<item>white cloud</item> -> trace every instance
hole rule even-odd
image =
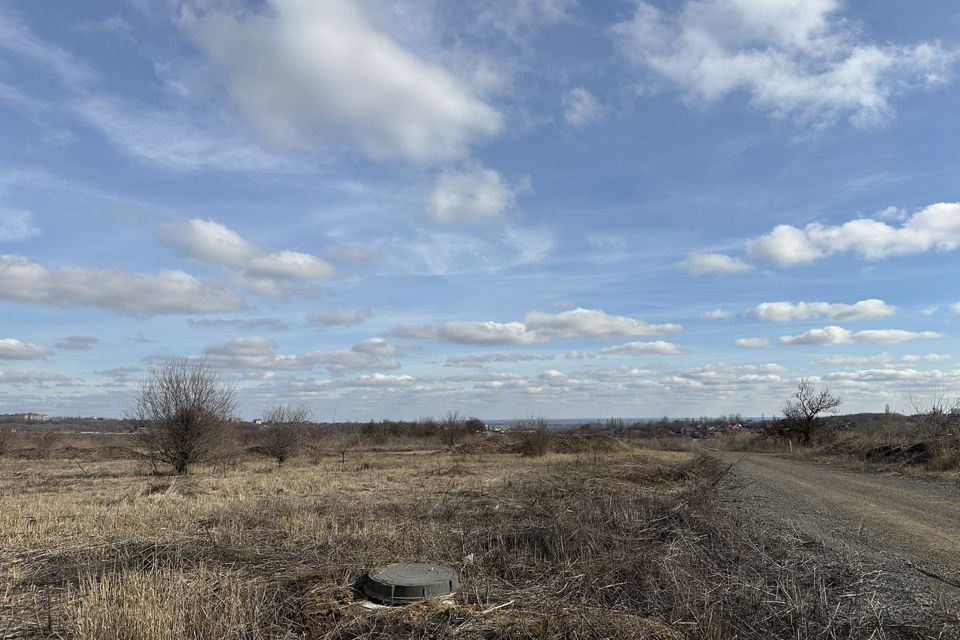
[[[413,325],[396,327],[391,333],[396,336],[411,338],[426,339],[464,344],[485,345],[530,344],[545,342],[547,338],[529,329],[525,324],[518,322],[501,323],[497,322],[451,321],[436,325]]]
[[[72,85],[84,84],[91,81],[96,77],[96,73],[76,59],[71,53],[60,47],[43,41],[35,35],[22,19],[4,6],[0,6],[0,48],[6,49],[49,70],[59,77],[65,84]]]
[[[884,353],[871,356],[854,356],[846,355],[821,357],[815,361],[817,364],[838,365],[858,365],[888,363],[893,360],[891,355]]]
[[[771,346],[770,340],[759,337],[752,337],[748,338],[740,338],[735,340],[734,344],[739,347],[748,348],[765,348]]]
[[[159,239],[185,257],[226,267],[248,288],[261,294],[275,296],[283,294],[283,282],[293,280],[312,280],[331,276],[335,270],[330,264],[315,255],[291,251],[268,251],[250,242],[224,225],[211,220],[192,219],[176,221],[160,228],[158,232]]]
[[[827,374],[823,379],[828,380],[851,380],[868,382],[887,381],[905,382],[918,381],[934,381],[943,377],[944,373],[938,370],[923,371],[907,368],[879,368],[871,369],[835,372]]]
[[[960,315],[960,302],[954,304],[950,306],[952,314]]]
[[[689,272],[695,274],[733,274],[747,272],[753,267],[741,259],[720,253],[690,253],[681,264]]]
[[[456,367],[481,367],[485,364],[492,363],[510,363],[536,361],[555,360],[555,355],[542,355],[526,354],[514,352],[507,353],[491,353],[476,355],[452,356],[447,357],[443,366]]]
[[[584,87],[575,87],[565,94],[563,99],[564,117],[567,123],[575,127],[584,127],[600,119],[604,113],[604,108],[596,98]]]
[[[921,315],[928,316],[933,316],[938,312],[940,308],[937,304],[933,306],[930,306],[925,308],[920,311]],[[960,311],[960,304],[954,306]]]
[[[792,266],[808,263],[834,254],[852,252],[864,259],[873,260],[896,256],[920,253],[932,250],[948,251],[960,248],[960,203],[936,203],[913,214],[899,226],[892,226],[885,222],[868,218],[853,220],[838,226],[810,223],[802,229],[787,225],[778,225],[768,234],[747,242],[747,255],[753,259],[773,262],[781,266]]]
[[[51,353],[46,347],[31,343],[26,343],[16,339],[10,338],[2,338],[0,341],[0,360],[33,360],[45,358]]]
[[[607,347],[600,349],[597,353],[608,355],[616,355],[635,356],[651,354],[666,355],[681,355],[687,353],[687,349],[677,344],[660,340],[648,342],[629,342],[624,344]]]
[[[503,126],[500,114],[482,100],[458,77],[404,48],[378,25],[362,4],[348,0],[309,2],[301,0],[269,0],[262,11],[228,10],[224,6],[195,1],[181,12],[181,23],[205,52],[229,73],[231,93],[256,126],[272,140],[299,149],[348,137],[374,157],[404,157],[420,161],[448,160],[465,156],[472,142],[498,133]]]
[[[927,353],[929,354],[919,355],[908,354],[901,357],[901,361],[910,363],[917,362],[939,362],[951,359],[951,356],[945,354],[933,353]]]
[[[545,24],[554,24],[569,19],[569,10],[578,0],[489,0],[478,5],[483,8],[478,17],[479,21],[490,24],[514,39],[520,40],[522,35],[529,33],[539,26]]]
[[[545,227],[522,228],[509,226],[492,234],[463,233],[447,231],[435,231],[419,232],[413,236],[392,235],[387,238],[371,243],[375,250],[382,257],[380,261],[385,273],[393,274],[397,272],[418,275],[449,275],[461,273],[492,273],[518,266],[538,263],[550,255],[556,244],[555,235]]]
[[[723,320],[731,318],[733,314],[726,310],[719,308],[706,312],[703,315],[704,318],[714,320]]]
[[[396,360],[384,357],[396,353],[392,345],[381,339],[372,339],[357,344],[350,348],[331,351],[315,351],[302,354],[280,354],[274,341],[258,336],[235,338],[225,343],[208,346],[205,350],[205,360],[214,366],[232,370],[242,370],[307,371],[323,365],[330,373],[340,374],[350,371],[362,371],[396,369],[400,366]]]
[[[95,337],[89,336],[73,335],[56,342],[54,346],[59,349],[66,350],[88,350],[92,349],[97,345],[101,343],[101,340]]]
[[[382,337],[373,337],[362,341],[353,346],[352,350],[363,353],[384,357],[393,356],[398,353],[398,349]]]
[[[122,154],[173,171],[191,171],[210,170],[255,172],[260,171],[301,173],[307,170],[303,164],[265,151],[251,141],[232,133],[221,133],[231,124],[212,120],[207,116],[196,116],[188,112],[156,109],[146,105],[135,104],[103,94],[85,94],[68,104],[70,110],[99,132]]]
[[[182,271],[164,271],[154,274],[132,273],[97,268],[67,267],[51,270],[22,256],[0,255],[0,298],[50,306],[83,305],[95,306],[123,313],[146,314],[206,313],[232,311],[245,308],[245,303],[232,293],[221,287],[207,284]]]
[[[527,312],[522,323],[529,329],[543,336],[570,338],[577,337],[610,338],[655,335],[680,331],[682,327],[676,324],[651,324],[641,320],[623,316],[612,316],[600,310],[578,308],[556,314],[551,314],[538,311]]]
[[[928,339],[942,337],[939,333],[929,331],[917,332],[893,329],[871,330],[864,330],[855,333],[839,326],[829,326],[819,329],[812,329],[800,335],[779,337],[782,343],[790,345],[809,345],[824,346],[862,342],[885,344],[892,344],[919,339]]]
[[[751,315],[761,320],[783,322],[805,320],[824,317],[833,320],[860,320],[864,319],[886,317],[894,314],[897,308],[879,299],[867,299],[851,304],[819,302],[765,302],[758,305],[750,311]]]
[[[41,234],[41,230],[34,226],[32,216],[28,211],[12,210],[0,211],[0,242],[21,242],[35,237]]]
[[[911,45],[875,44],[866,41],[859,26],[837,15],[842,0],[686,0],[673,12],[665,12],[646,2],[639,1],[632,20],[617,25],[613,30],[628,58],[644,68],[678,86],[690,104],[713,103],[733,93],[746,92],[755,108],[802,126],[825,127],[845,118],[858,128],[876,127],[893,117],[892,98],[896,95],[945,84],[956,56],[933,41]]]
[[[426,203],[426,211],[432,218],[445,223],[476,223],[497,218],[514,205],[517,193],[527,187],[523,185],[516,189],[507,184],[498,172],[477,165],[461,170],[446,170],[441,173]]]
[[[62,383],[68,382],[69,378],[63,375],[54,373],[38,372],[4,371],[0,370],[0,384],[13,385],[29,385],[33,386],[38,385],[43,386],[47,383],[51,382]]]
[[[236,328],[246,330],[256,330],[283,331],[290,328],[288,323],[274,318],[250,318],[248,319],[188,319],[187,324],[194,328]]]
[[[354,326],[362,323],[372,315],[372,310],[368,307],[352,307],[329,310],[327,311],[316,311],[312,312],[307,315],[307,322],[312,325],[318,327],[341,326]]]

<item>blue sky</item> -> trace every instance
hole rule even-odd
[[[960,11],[954,1],[714,0],[633,1],[511,0],[454,3],[426,0],[136,0],[73,3],[0,0],[0,413],[33,410],[55,414],[120,415],[138,379],[171,358],[203,358],[236,383],[248,418],[276,403],[306,403],[320,419],[414,417],[456,410],[484,418],[774,414],[801,377],[829,387],[845,399],[845,410],[909,409],[912,399],[960,393],[955,326],[960,319],[960,197],[958,190]]]

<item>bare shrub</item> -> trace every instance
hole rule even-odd
[[[930,398],[926,400],[911,396],[910,401],[914,412],[913,416],[918,433],[923,438],[934,440],[953,435],[956,425],[955,411],[960,409],[960,398],[949,399],[945,390],[938,387],[932,391]]]
[[[833,395],[826,387],[818,392],[807,379],[802,379],[792,397],[787,399],[782,410],[784,415],[784,419],[774,423],[768,428],[768,433],[784,437],[797,438],[800,444],[809,445],[822,425],[822,414],[836,413],[843,400]]]
[[[0,428],[0,457],[11,451],[14,447],[15,435],[11,428]]]
[[[46,459],[50,458],[52,453],[60,442],[61,438],[59,434],[51,431],[43,431],[36,439],[36,447],[42,458]]]
[[[450,411],[438,422],[438,431],[442,443],[448,447],[452,447],[462,440],[467,435],[466,420],[456,411]]]
[[[290,457],[296,454],[303,442],[306,429],[311,420],[310,410],[304,405],[277,405],[265,412],[263,418],[266,428],[261,432],[260,445],[265,453],[276,460],[279,467]]]
[[[520,439],[519,451],[523,457],[543,457],[549,452],[553,437],[549,429],[547,420],[541,416],[525,420],[518,421],[515,426]]]
[[[186,474],[190,465],[212,459],[221,445],[229,418],[235,413],[237,402],[235,390],[223,381],[218,372],[203,363],[191,363],[186,360],[179,360],[154,369],[140,385],[132,409],[128,410],[126,419],[135,430],[137,441],[154,466],[159,463],[171,465],[178,474]]]

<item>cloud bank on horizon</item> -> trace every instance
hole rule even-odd
[[[249,417],[278,402],[304,402],[321,418],[413,417],[455,410],[492,419],[542,414],[563,417],[774,413],[800,377],[831,386],[853,411],[902,406],[936,388],[960,395],[955,326],[960,314],[960,212],[955,145],[960,13],[950,0],[933,0],[918,8],[863,0],[656,0],[586,3],[569,0],[503,0],[463,3],[273,0],[257,4],[184,0],[168,3],[71,3],[55,7],[18,0],[0,0],[0,412],[115,415],[148,368],[180,357],[206,361],[237,381]]]

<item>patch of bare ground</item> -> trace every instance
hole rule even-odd
[[[270,638],[950,638],[951,612],[934,606],[906,609],[901,599],[880,589],[876,572],[828,553],[818,544],[764,524],[728,499],[735,491],[727,467],[716,459],[684,453],[620,449],[616,452],[522,457],[518,454],[422,455],[360,451],[291,460],[278,469],[271,461],[247,458],[232,467],[199,468],[188,477],[150,477],[136,460],[105,460],[77,466],[70,460],[0,460],[0,637],[81,639]],[[353,586],[370,567],[407,560],[449,563],[461,571],[462,587],[453,599],[397,608],[367,609]]]

